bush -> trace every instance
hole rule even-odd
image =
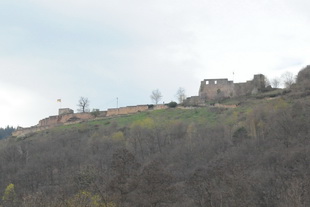
[[[249,136],[247,130],[243,127],[238,128],[233,134],[232,139],[232,140],[234,144],[238,144],[240,143],[244,140],[249,139]]]
[[[166,105],[170,108],[174,108],[177,107],[177,103],[173,101],[172,101]]]
[[[95,117],[99,116],[100,112],[99,109],[93,109],[91,113],[94,117]]]

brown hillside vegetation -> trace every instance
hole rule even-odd
[[[133,115],[60,127],[28,135],[22,139],[13,137],[0,142],[0,194],[1,206],[36,207],[74,207],[154,207],[187,207],[191,206],[208,207],[249,207],[253,206],[274,207],[299,207],[310,206],[310,133],[310,97],[308,93],[308,78],[300,78],[310,72],[308,67],[305,72],[300,72],[295,86],[284,94],[279,93],[273,98],[252,97],[242,100],[238,107],[229,109],[212,107],[195,108],[186,110],[170,109],[139,113]]]

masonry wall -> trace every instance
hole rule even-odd
[[[228,105],[216,103],[214,106],[214,107],[223,108],[235,108],[238,106],[236,105]]]
[[[234,95],[234,85],[232,81],[228,81],[228,79],[206,79],[202,81],[201,84],[199,92],[199,97],[203,100],[213,100],[222,97],[233,97]]]
[[[238,83],[234,84],[235,95],[238,96],[253,94],[256,94],[263,91],[265,88],[265,76],[261,74],[257,74],[259,75],[254,75],[254,76],[253,80],[245,82],[246,83]]]
[[[199,96],[192,96],[187,98],[183,101],[183,105],[186,106],[199,106],[199,105],[201,102],[201,100]]]
[[[157,105],[156,105],[151,109],[156,110],[166,109],[169,107],[164,104],[159,104]]]
[[[164,109],[169,108],[165,105],[163,104],[159,104],[157,105],[144,105],[132,106],[122,107],[118,108],[108,109],[106,117],[107,116],[123,115],[132,114],[149,110],[153,110]]]
[[[73,114],[74,112],[72,109],[68,108],[60,108],[59,111],[58,115],[67,114]]]
[[[53,126],[61,124],[68,122],[74,122],[80,120],[87,120],[92,119],[95,117],[90,113],[78,113],[74,114],[65,114],[57,116],[51,116],[47,118],[40,120],[38,126],[48,126],[53,125]]]
[[[32,127],[26,128],[22,128],[15,130],[12,134],[12,136],[18,137],[23,136],[27,134],[28,134],[44,130],[51,128],[51,126],[34,126]]]
[[[148,105],[141,105],[137,106],[133,106],[123,107],[118,108],[108,109],[107,113],[107,117],[108,116],[123,115],[135,113],[139,112],[146,111],[150,108],[149,107]]]
[[[260,74],[256,75],[255,74],[253,80],[245,82],[246,83],[233,83],[233,81],[228,81],[228,79],[206,79],[202,81],[200,86],[199,93],[200,102],[203,102],[207,100],[214,100],[219,98],[236,97],[251,94],[255,94],[264,90],[265,86],[265,79],[264,75]]]
[[[68,114],[63,114],[56,116],[51,116],[47,118],[40,120],[37,126],[35,126],[27,128],[21,128],[17,130],[14,131],[12,135],[17,137],[25,135],[34,132],[36,132],[51,128],[58,125],[69,124],[75,123],[86,120],[91,120],[96,118],[90,113],[71,113],[71,109],[65,109],[67,110],[62,110],[70,113]],[[132,114],[139,112],[150,110],[164,109],[168,108],[167,106],[163,104],[158,104],[160,105],[142,105],[134,106],[122,107],[118,109],[108,109],[108,111],[100,111],[97,117],[98,118],[103,118],[109,116],[121,115]]]

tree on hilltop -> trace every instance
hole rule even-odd
[[[88,98],[84,97],[80,97],[80,98],[77,105],[79,108],[77,110],[80,112],[85,113],[83,112],[87,112],[91,111],[89,109],[89,102]]]
[[[6,128],[0,128],[0,140],[8,137],[12,135],[12,132],[16,130],[14,127],[7,126]]]
[[[161,92],[157,89],[155,90],[153,90],[151,96],[150,97],[152,101],[156,104],[159,104],[157,103],[161,100],[162,96]]]
[[[283,80],[283,81],[285,88],[289,88],[295,83],[295,79],[293,74],[290,72],[285,72],[285,73],[281,75],[281,77]]]
[[[279,88],[280,84],[281,83],[280,78],[277,77],[271,80],[271,86],[274,88]]]
[[[176,95],[177,98],[179,103],[182,104],[180,103],[184,103],[183,102],[186,98],[185,89],[181,87],[180,87],[177,92]]]

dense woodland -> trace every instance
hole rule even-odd
[[[64,126],[18,138],[11,137],[0,142],[0,185],[1,205],[7,207],[15,206],[30,207],[42,206],[51,207],[61,206],[74,207],[162,207],[166,206],[185,207],[193,206],[206,207],[249,207],[253,206],[272,207],[299,207],[310,206],[310,95],[310,68],[305,68],[299,73],[296,84],[286,90],[275,90],[259,96],[244,97],[237,100],[227,100],[240,102],[236,109],[225,109],[210,107],[187,109],[171,109],[149,112],[128,116],[83,123],[70,126]]]
[[[13,127],[8,126],[5,128],[0,128],[0,140],[3,139],[4,139],[12,135],[12,132],[16,129]]]

